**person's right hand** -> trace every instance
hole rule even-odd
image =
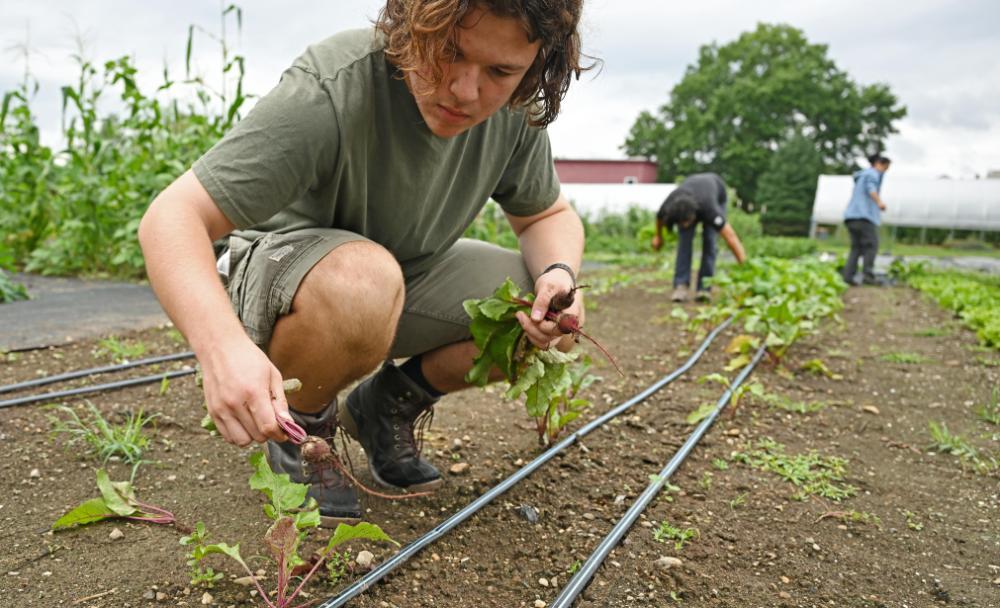
[[[662,248],[663,242],[662,238],[659,234],[655,234],[652,239],[652,243],[651,244],[654,251],[658,251]]]
[[[879,205],[880,210],[885,211],[887,210],[887,205],[884,203],[879,203],[878,207]]]
[[[219,432],[226,441],[244,448],[252,442],[262,443],[269,439],[281,442],[288,438],[278,425],[276,415],[291,421],[282,385],[282,377],[279,371],[262,351],[247,336],[217,346],[210,351],[199,356],[203,374],[203,388],[208,411]]]

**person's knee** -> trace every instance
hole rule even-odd
[[[342,245],[328,254],[306,276],[296,295],[293,312],[302,312],[314,323],[334,325],[344,348],[358,349],[359,354],[387,349],[392,340],[403,302],[404,290],[403,276],[399,265],[389,252],[377,244],[366,242],[353,242]]]

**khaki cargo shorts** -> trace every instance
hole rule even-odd
[[[508,276],[524,291],[533,291],[533,283],[520,253],[477,240],[460,239],[428,270],[406,280],[404,305],[390,357],[401,358],[423,353],[444,345],[470,339],[469,320],[462,305],[464,299],[488,297]],[[251,339],[266,352],[276,320],[289,311],[298,286],[311,268],[332,250],[346,242],[370,240],[346,230],[314,228],[284,234],[268,233],[252,241],[236,236],[229,237],[228,261],[220,266],[233,307]]]

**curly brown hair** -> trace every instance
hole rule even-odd
[[[531,42],[541,39],[541,47],[533,63],[508,102],[509,107],[527,107],[531,126],[546,126],[556,119],[572,78],[579,78],[581,72],[594,67],[581,65],[581,43],[578,28],[584,0],[387,0],[374,26],[386,36],[386,56],[404,73],[427,69],[426,82],[429,91],[438,86],[444,75],[439,63],[449,59],[455,52],[456,29],[467,13],[475,7],[480,7],[498,16],[514,18],[523,24]]]

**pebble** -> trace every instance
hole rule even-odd
[[[254,583],[254,577],[248,576],[245,576],[234,579],[233,581],[235,584],[243,586],[252,586]]]
[[[168,599],[168,595],[164,592],[159,591],[155,593],[155,597],[156,601],[161,602],[165,601]]]
[[[33,479],[37,479],[41,477],[41,474],[39,469],[35,468],[30,471],[29,476],[29,477]]]
[[[119,528],[114,528],[109,535],[110,540],[118,540],[124,538],[124,534]]]
[[[790,584],[791,581],[790,580],[787,576],[781,576],[780,579],[783,584]]]
[[[538,584],[543,587],[548,587],[549,585],[549,581],[545,578],[543,577],[538,579]]]
[[[587,520],[591,521],[595,520],[595,515],[591,513],[587,512],[582,514],[582,517]]]
[[[367,550],[363,550],[356,555],[355,561],[358,566],[364,569],[370,569],[374,560],[374,554]]]
[[[454,451],[458,451],[462,449],[463,447],[463,443],[461,439],[457,438],[455,438],[452,443],[452,450]]]
[[[537,523],[539,520],[539,514],[537,509],[529,505],[523,504],[519,507],[518,511],[521,516],[530,523],[533,524]]]
[[[872,405],[866,405],[862,407],[862,410],[868,413],[875,415],[880,415],[880,410],[876,406]]]
[[[537,599],[534,603],[534,608],[544,608],[546,607],[546,603],[542,600],[541,599]]]
[[[150,600],[156,599],[155,598],[155,593],[153,590],[149,590],[143,595],[143,599]]]
[[[460,475],[465,473],[469,468],[469,463],[461,462],[452,465],[449,469],[449,473],[456,475]]]
[[[792,598],[791,594],[787,592],[783,591],[779,593],[779,597],[782,599],[786,599],[787,600]]]
[[[202,605],[211,605],[214,601],[213,597],[209,592],[205,592],[202,596],[200,601]]]
[[[662,556],[656,560],[655,565],[660,568],[664,570],[668,570],[672,568],[679,567],[683,564],[682,560],[678,558],[669,556]]]

